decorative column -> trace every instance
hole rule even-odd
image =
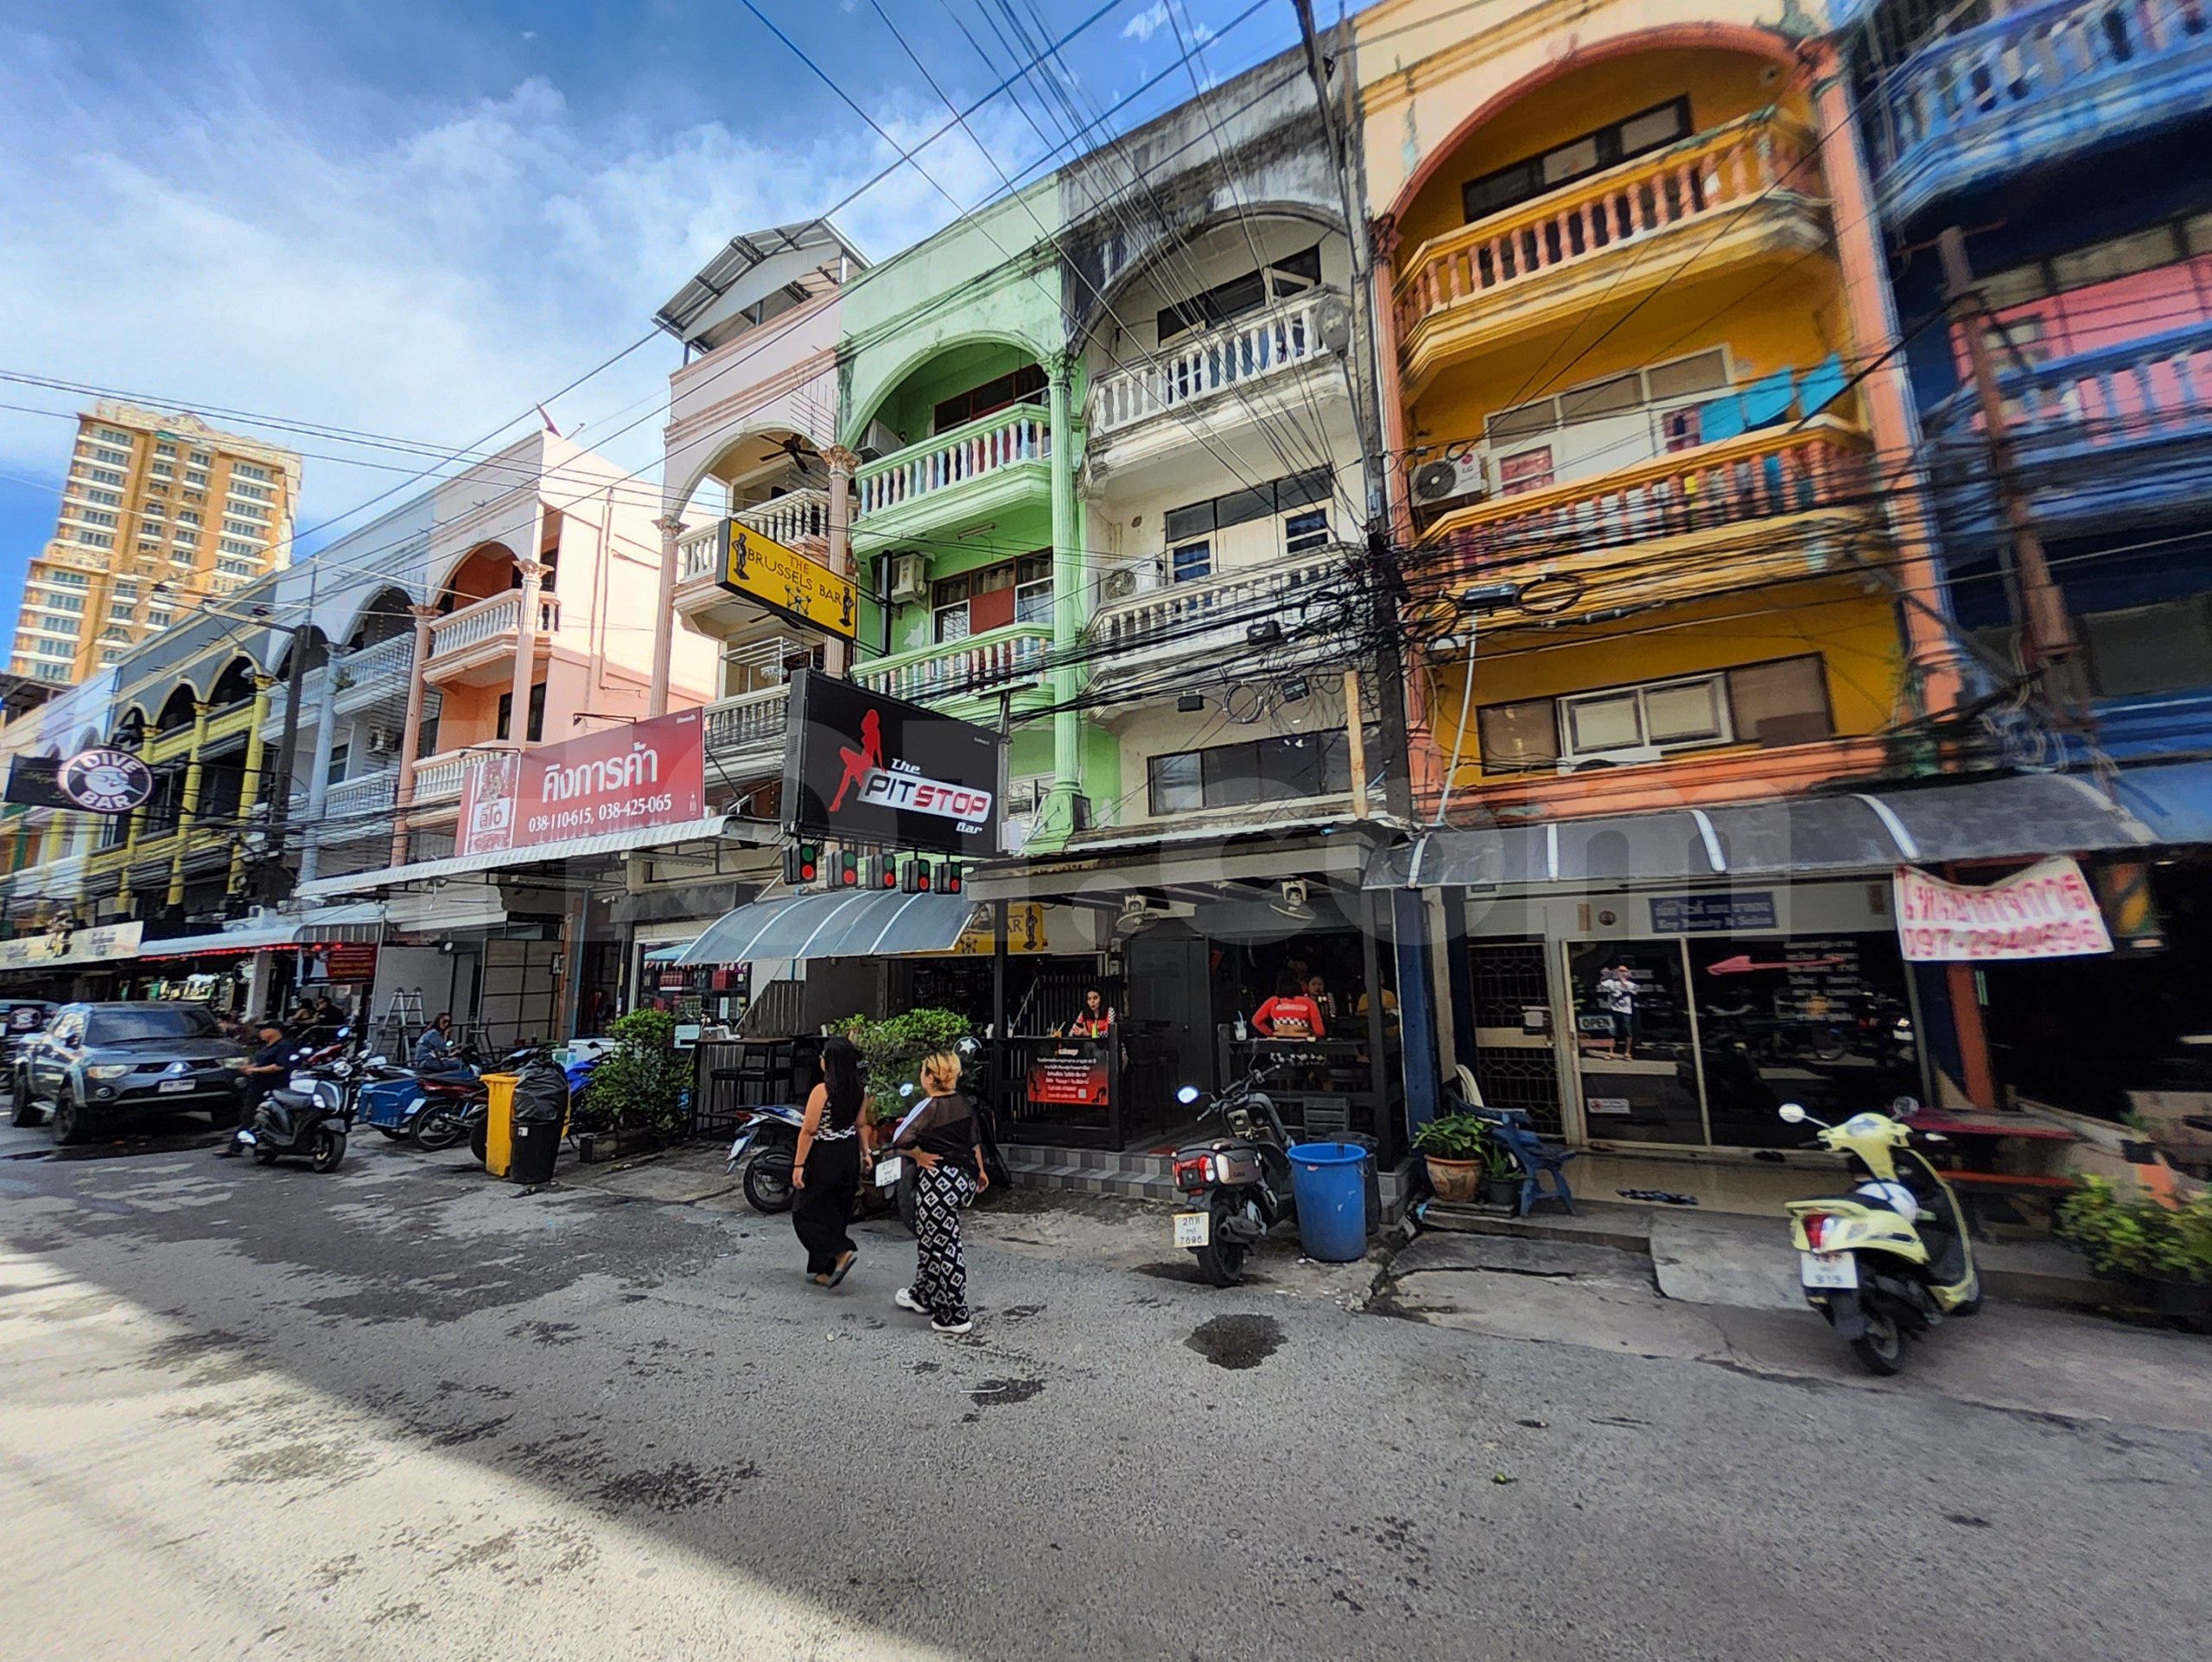
[[[665,714],[669,706],[674,618],[674,595],[677,582],[678,540],[683,527],[680,515],[668,514],[653,522],[661,539],[648,711],[649,717]]]
[[[1074,799],[1081,789],[1081,717],[1072,705],[1083,678],[1075,662],[1087,619],[1089,586],[1075,483],[1076,436],[1071,411],[1071,384],[1073,366],[1071,353],[1053,353],[1046,365],[1049,385],[1051,512],[1053,558],[1053,597],[1051,685],[1054,703],[1052,812],[1039,816],[1045,824],[1062,823],[1064,836],[1075,831]]]
[[[416,752],[425,691],[423,673],[430,652],[432,627],[439,614],[434,606],[416,605],[410,608],[415,622],[415,642],[404,718],[400,737],[395,796],[394,826],[389,863],[395,868],[407,863],[409,847],[409,812],[413,801],[417,757]]]
[[[530,694],[534,677],[537,621],[544,567],[535,560],[518,560],[517,568],[522,578],[511,695],[510,740],[518,750],[527,744]]]
[[[175,850],[171,858],[168,880],[164,903],[169,908],[180,907],[183,902],[185,856],[195,821],[204,774],[202,757],[208,726],[208,705],[195,701],[194,723],[181,801],[178,824],[175,831]]]
[[[300,856],[298,881],[302,883],[313,881],[319,874],[321,828],[334,741],[336,718],[335,704],[342,655],[334,650],[326,655],[318,703],[316,738],[312,757]]]
[[[267,716],[274,679],[257,673],[245,764],[238,799],[238,817],[243,822],[258,797],[265,752],[262,728]],[[242,837],[235,839],[226,878],[226,893],[234,897],[242,892],[245,869],[245,844]],[[265,858],[281,858],[281,849],[267,848]]]
[[[1960,650],[1948,628],[1939,569],[1938,536],[1919,451],[1920,435],[1869,182],[1842,65],[1832,44],[1821,41],[1799,48],[1813,84],[1821,169],[1827,188],[1849,328],[1864,370],[1860,384],[1874,443],[1876,485],[1885,502],[1904,597],[1904,633],[1923,711],[1934,712],[1955,706],[1962,691]]]
[[[823,452],[829,472],[826,530],[827,556],[830,570],[841,576],[857,582],[857,564],[850,549],[851,483],[861,461],[856,453],[840,444]],[[827,667],[833,675],[849,676],[855,652],[852,642],[833,637],[827,648]]]

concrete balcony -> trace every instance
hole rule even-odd
[[[326,664],[308,671],[302,678],[301,724],[303,729],[311,725],[321,708],[324,685],[330,670]],[[260,729],[264,741],[273,742],[281,737],[286,706],[289,701],[289,685],[280,678],[270,690],[268,713]]]
[[[345,654],[332,666],[338,678],[333,705],[339,716],[348,716],[386,708],[395,716],[404,713],[409,687],[414,678],[415,639],[411,631]]]
[[[471,752],[452,751],[419,760],[416,765],[411,806],[416,811],[440,808],[450,809],[458,805]]]
[[[1255,624],[1274,621],[1288,634],[1300,621],[1302,608],[1327,600],[1331,584],[1344,574],[1338,552],[1331,551],[1259,570],[1229,573],[1211,580],[1160,588],[1100,607],[1090,627],[1092,642],[1111,649],[1091,666],[1093,682],[1104,682],[1177,659],[1240,653],[1248,650],[1249,633]]]
[[[2003,370],[1998,376],[2019,472],[2034,515],[2050,532],[2202,515],[2203,480],[2212,466],[2212,323],[2200,323],[2035,365]],[[1961,389],[1924,417],[1938,509],[1948,537],[1960,544],[1995,539],[2002,531],[1978,400],[1971,389]]]
[[[519,589],[513,589],[456,610],[432,625],[428,658],[421,671],[424,682],[436,685],[495,685],[511,678],[519,640],[523,595]],[[559,627],[559,605],[556,596],[540,595],[534,637],[535,651],[539,657],[550,656],[550,639]]]
[[[1778,117],[1761,114],[1726,124],[1427,241],[1406,262],[1393,299],[1408,399],[1417,398],[1440,370],[1509,347],[1527,349],[1546,335],[1587,321],[1596,312],[1624,312],[1660,289],[1789,264],[1824,245],[1827,237],[1813,140],[1803,129]]]
[[[1349,309],[1340,294],[1317,289],[1225,324],[1218,329],[1165,347],[1150,360],[1097,373],[1091,382],[1086,466],[1122,470],[1165,455],[1184,453],[1192,445],[1194,430],[1225,437],[1242,425],[1275,423],[1302,414],[1309,422],[1314,398],[1345,397],[1344,382],[1334,364],[1349,330]]]
[[[853,542],[855,553],[876,550],[926,532],[950,532],[1027,507],[1049,512],[1051,461],[1054,440],[1047,411],[1038,404],[1018,404],[949,430],[862,467],[855,476]]]
[[[780,772],[784,762],[789,687],[778,686],[720,700],[704,708],[705,741],[710,779],[725,783],[741,783]]]
[[[395,805],[397,772],[394,767],[340,781],[327,787],[317,834],[321,843],[331,844],[364,837],[390,837],[392,829],[391,814]],[[417,767],[418,799],[422,771]]]
[[[677,576],[673,603],[679,621],[697,633],[721,641],[742,640],[759,634],[789,627],[789,624],[751,598],[734,594],[720,585],[724,549],[722,520],[683,534],[677,544]],[[827,565],[829,499],[826,490],[798,491],[737,512],[733,518],[762,536]]]
[[[1885,213],[1901,225],[1947,195],[2198,115],[2212,102],[2212,26],[2197,0],[2059,0],[1931,41],[1890,75],[1888,95],[1868,120],[1870,148]]]
[[[1418,587],[1437,601],[1471,583],[1517,583],[1522,589],[1520,607],[1484,624],[1487,629],[1530,623],[1560,625],[1678,602],[1754,585],[1855,569],[1854,551],[1875,558],[1879,508],[1872,495],[1868,443],[1861,434],[1829,417],[1817,417],[1666,455],[1601,476],[1484,500],[1446,515],[1423,542],[1423,551],[1449,551],[1441,576],[1425,574]]]
[[[954,705],[995,701],[1001,692],[1034,693],[1041,685],[1049,656],[1052,629],[1049,624],[1020,623],[956,641],[873,660],[858,667],[855,678],[870,690],[909,701]]]

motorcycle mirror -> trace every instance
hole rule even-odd
[[[911,1098],[914,1093],[916,1086],[912,1082],[903,1082],[899,1088],[899,1095],[903,1098]]]
[[[1802,1105],[1793,1102],[1781,1104],[1777,1111],[1779,1118],[1787,1124],[1798,1124],[1805,1122],[1808,1116]]]
[[[1181,1087],[1177,1093],[1177,1101],[1186,1105],[1197,1101],[1201,1093],[1197,1086],[1186,1085]]]

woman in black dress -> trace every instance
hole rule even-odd
[[[795,1154],[791,1182],[795,1191],[792,1217],[796,1233],[808,1252],[807,1272],[818,1285],[833,1288],[843,1280],[856,1257],[856,1248],[848,1232],[862,1162],[862,1110],[866,1100],[856,1046],[840,1035],[825,1041],[821,1058],[823,1079],[810,1093]]]

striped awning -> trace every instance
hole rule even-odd
[[[801,894],[755,901],[725,914],[671,961],[683,965],[907,954],[949,950],[958,941],[974,914],[976,904],[963,895],[869,893]]]

